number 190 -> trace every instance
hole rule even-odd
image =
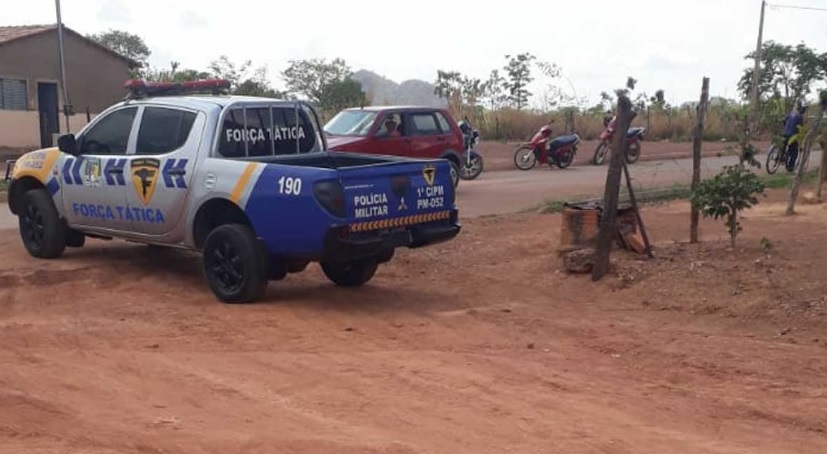
[[[279,190],[279,194],[293,195],[297,196],[301,193],[302,181],[300,178],[287,177],[283,176],[278,180]]]

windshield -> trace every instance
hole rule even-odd
[[[324,128],[325,133],[332,135],[357,136],[366,136],[368,133],[377,115],[377,112],[358,110],[347,110],[340,112],[327,123]]]

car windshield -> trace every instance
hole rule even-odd
[[[324,128],[325,133],[332,135],[353,136],[366,136],[368,133],[377,115],[377,112],[358,110],[346,110],[340,112],[327,123]]]

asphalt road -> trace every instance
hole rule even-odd
[[[550,170],[548,166],[525,171],[516,170],[485,172],[476,180],[460,182],[457,197],[461,217],[475,217],[518,212],[538,205],[545,201],[580,196],[601,196],[605,182],[608,166],[583,165],[561,170],[557,168]],[[670,159],[657,161],[641,161],[629,167],[634,186],[638,191],[679,183],[688,184],[691,180],[692,164],[691,159]],[[702,177],[714,176],[723,166],[737,163],[737,156],[704,158],[702,162]],[[0,229],[16,228],[17,220],[9,211],[5,204],[0,204]],[[821,152],[816,150],[810,160],[810,168],[816,167],[821,160]],[[765,175],[762,161],[762,168],[758,172]],[[767,156],[763,155],[758,158],[763,161]]]

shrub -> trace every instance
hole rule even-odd
[[[736,246],[736,238],[742,228],[738,218],[740,212],[758,204],[757,194],[764,194],[765,186],[759,177],[741,164],[725,166],[721,173],[711,179],[703,180],[692,194],[690,199],[692,204],[700,209],[704,217],[711,217],[715,219],[724,218],[729,232],[732,247]]]

